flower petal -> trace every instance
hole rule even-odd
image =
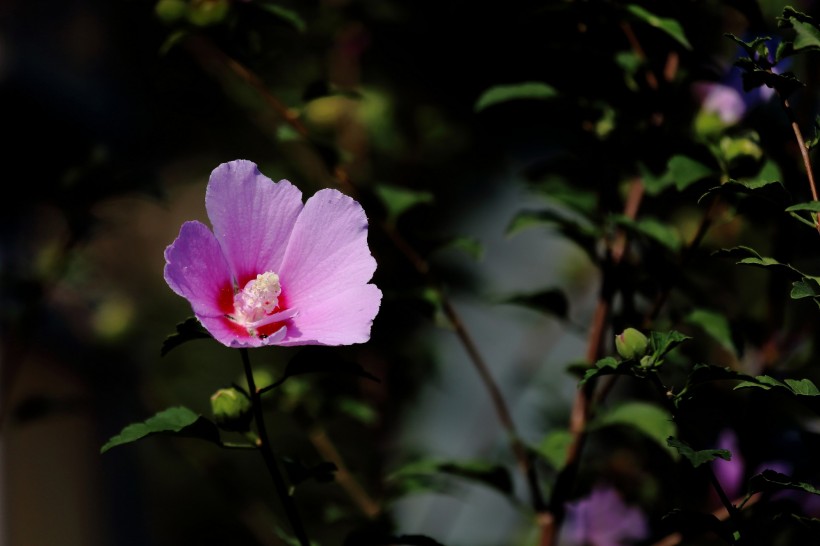
[[[312,299],[310,305],[297,307],[298,312],[290,321],[285,339],[275,344],[285,346],[315,344],[328,345],[345,345],[365,342],[369,340],[372,323],[379,309],[382,296],[381,292],[374,284],[364,284],[330,296],[322,300]]]
[[[207,316],[220,316],[224,314],[224,303],[232,301],[232,288],[229,268],[218,242],[207,226],[197,221],[184,222],[176,240],[165,249],[166,264],[164,270],[164,278],[171,289],[191,303],[194,312],[198,317]]]
[[[317,307],[315,302],[323,302],[351,289],[365,284],[371,279],[376,267],[376,263],[369,250],[367,243],[367,220],[364,211],[358,202],[336,190],[325,189],[318,192],[308,200],[296,221],[281,265],[278,271],[283,289],[287,294],[289,306],[298,308],[301,314],[307,314],[307,309]]]
[[[268,271],[278,271],[293,225],[303,206],[301,191],[286,180],[275,183],[261,173],[254,162],[243,160],[236,160],[219,165],[211,174],[206,194],[206,208],[216,236],[227,260],[234,278],[240,287],[258,274]]]
[[[285,337],[288,328],[284,326],[270,336],[263,338],[250,335],[245,328],[223,316],[203,316],[198,318],[202,324],[217,341],[229,347],[238,348],[244,347],[249,348],[259,347],[276,344]]]

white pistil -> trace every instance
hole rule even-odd
[[[234,297],[234,320],[247,327],[249,331],[253,328],[275,321],[269,318],[283,313],[274,313],[278,306],[278,299],[281,293],[281,287],[277,273],[269,271],[257,275],[255,279],[250,280]]]

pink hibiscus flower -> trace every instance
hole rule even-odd
[[[367,217],[358,202],[336,190],[323,188],[303,204],[301,191],[286,180],[275,183],[261,173],[252,161],[237,160],[219,165],[211,174],[204,203],[214,231],[199,221],[185,221],[176,240],[166,248],[164,278],[172,290],[189,301],[196,317],[217,341],[229,347],[257,347],[271,345],[345,345],[366,342],[381,302],[382,292],[369,282],[377,266],[367,246]]]

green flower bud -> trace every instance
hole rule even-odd
[[[627,328],[622,333],[615,336],[615,343],[618,354],[625,359],[633,359],[638,358],[644,355],[648,347],[648,338],[641,332],[633,328]]]
[[[194,25],[204,27],[213,25],[223,22],[227,16],[230,9],[230,4],[229,0],[192,0],[187,12],[187,20]]]
[[[159,0],[155,5],[155,13],[160,20],[167,24],[169,24],[177,21],[184,17],[188,8],[187,4],[185,0]]]
[[[248,430],[251,422],[252,415],[251,411],[252,407],[251,401],[245,393],[232,387],[219,389],[210,397],[212,412],[218,426],[226,430],[242,432]]]

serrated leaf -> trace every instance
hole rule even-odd
[[[684,442],[671,436],[667,438],[667,444],[678,451],[680,455],[689,460],[694,468],[718,458],[723,459],[727,461],[731,460],[731,454],[728,450],[722,449],[693,450],[686,442]]]
[[[768,469],[761,473],[753,476],[749,480],[749,494],[761,492],[774,492],[787,489],[802,491],[820,496],[820,490],[809,483],[804,482],[794,481],[790,476]]]
[[[805,275],[801,272],[788,264],[782,263],[772,258],[763,256],[753,249],[746,246],[739,246],[730,248],[717,250],[714,254],[727,254],[735,256],[741,256],[741,259],[735,263],[742,265],[749,265],[763,267],[781,267],[786,269],[803,277],[810,277],[809,275]]]
[[[406,211],[420,204],[428,204],[434,202],[434,197],[432,193],[427,191],[417,191],[401,187],[381,184],[376,187],[375,191],[384,205],[387,211],[387,219],[388,223],[395,223],[398,218]]]
[[[660,17],[650,12],[639,5],[631,4],[626,6],[627,10],[638,18],[653,27],[661,30],[681,44],[687,49],[691,50],[692,46],[688,40],[682,27],[679,22],[672,18]]]
[[[723,347],[733,355],[737,356],[737,352],[732,335],[730,324],[728,320],[724,315],[710,310],[699,308],[690,312],[685,319],[686,322],[700,327]]]
[[[692,338],[674,330],[663,332],[654,331],[650,332],[650,337],[651,359],[653,363],[658,364],[662,361],[663,357],[677,347],[677,346]]]
[[[476,112],[480,112],[491,106],[506,102],[517,100],[547,100],[555,97],[559,94],[556,89],[549,85],[541,82],[524,82],[519,83],[493,86],[482,93],[477,100],[474,108]]]
[[[704,383],[715,381],[724,381],[728,380],[737,381],[745,381],[754,380],[751,376],[737,372],[728,367],[721,367],[705,364],[696,364],[690,373],[683,388],[675,396],[674,402],[677,406],[683,400],[692,397],[691,390],[695,387]]]
[[[166,409],[140,423],[133,423],[123,428],[121,432],[110,439],[102,447],[100,452],[104,453],[114,447],[139,440],[148,436],[159,434],[202,439],[217,444],[221,444],[219,429],[214,423],[185,407],[179,406]]]
[[[784,8],[783,15],[777,19],[779,28],[793,28],[795,32],[795,36],[790,48],[795,52],[802,50],[820,50],[820,31],[812,18],[788,6]]]
[[[789,206],[784,210],[787,212],[799,211],[803,211],[820,212],[820,201],[810,201],[812,202],[801,203]]]
[[[769,376],[763,375],[759,375],[750,380],[741,382],[734,389],[749,388],[760,388],[765,390],[769,390],[773,388],[778,388],[786,390],[791,393],[798,396],[809,396],[811,397],[820,395],[820,391],[814,383],[809,379],[803,379],[799,380],[793,379],[786,379],[782,382]]]
[[[588,369],[578,384],[579,388],[592,379],[604,375],[620,374],[621,375],[631,375],[637,377],[643,377],[643,370],[637,366],[637,363],[631,360],[619,361],[613,357],[606,357],[597,361],[594,368]]]
[[[303,18],[295,11],[284,7],[280,5],[262,1],[255,4],[260,7],[260,8],[276,16],[290,25],[300,33],[305,33],[307,26]]]
[[[183,322],[176,325],[176,333],[167,336],[162,345],[161,350],[161,356],[164,356],[173,349],[186,342],[198,339],[206,339],[212,337],[209,332],[205,329],[195,317],[190,317]]]
[[[505,300],[506,303],[525,306],[541,312],[556,316],[562,319],[566,319],[568,315],[569,305],[569,301],[565,294],[561,289],[554,288],[541,291],[536,293],[516,295]]]
[[[745,70],[742,75],[743,89],[748,92],[758,87],[765,86],[775,89],[782,97],[787,98],[795,91],[806,85],[790,72],[786,72],[778,74],[765,70],[755,68]]]
[[[380,382],[378,378],[368,372],[357,363],[343,359],[331,349],[313,346],[303,347],[288,363],[281,378],[264,389],[267,390],[278,387],[291,377],[299,375],[315,373],[327,373],[352,375]]]
[[[643,402],[627,402],[608,411],[599,419],[590,424],[594,428],[615,425],[624,425],[633,427],[657,443],[663,448],[676,456],[677,452],[671,449],[666,440],[676,433],[676,427],[669,412],[659,406]]]

